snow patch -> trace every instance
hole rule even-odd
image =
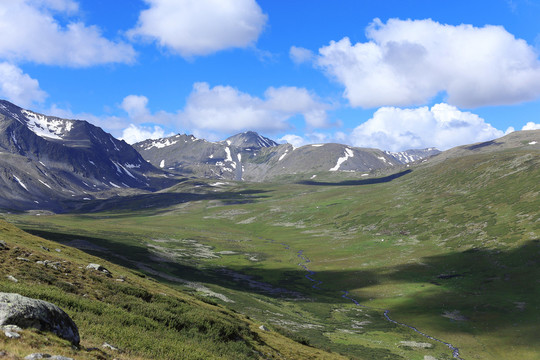
[[[288,149],[287,149],[284,154],[282,154],[278,160],[279,161],[280,161],[287,155],[288,151]]]
[[[50,189],[51,189],[51,186],[50,186],[46,183],[39,179],[37,180],[42,183],[44,185]]]
[[[61,139],[66,133],[70,132],[73,127],[73,122],[71,121],[54,118],[50,118],[43,115],[37,114],[27,110],[20,111],[24,114],[27,120],[27,127],[37,135],[44,138]]]
[[[538,144],[537,143],[537,141],[532,141],[527,144],[532,145]]]
[[[310,146],[315,147],[320,147],[325,145],[323,144],[313,144]]]
[[[14,175],[15,180],[19,183],[19,185],[25,189],[27,192],[28,190],[28,189],[24,183],[16,176]]]
[[[230,161],[230,162],[234,161],[232,159],[231,153],[229,147],[227,147],[226,146],[225,151],[227,155],[227,159],[226,157],[225,161]],[[229,143],[231,142],[229,141],[228,141]]]
[[[239,154],[241,153],[237,154],[238,161],[241,162],[242,161],[241,158],[241,154]]]
[[[337,161],[336,165],[328,171],[337,171],[344,162],[350,158],[354,157],[354,153],[353,152],[350,148],[346,148],[345,151],[344,157],[340,157]]]
[[[162,168],[166,167],[165,166],[165,160],[163,160],[165,159],[161,160],[159,167]]]
[[[161,140],[156,140],[151,142],[145,149],[145,150],[149,150],[153,148],[153,147],[158,148],[158,149],[163,148],[176,144],[177,142],[170,139],[159,139]]]
[[[121,187],[110,181],[109,182],[113,187],[117,188],[121,188]]]

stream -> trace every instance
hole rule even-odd
[[[410,325],[393,320],[389,315],[391,311],[384,309],[384,316],[386,320],[397,325],[404,326],[429,339],[440,343],[448,347],[452,352],[453,359],[464,360],[460,355],[459,349],[455,346],[449,343],[429,335]],[[297,257],[304,261],[297,265],[301,267],[308,273],[305,276],[309,281],[313,283],[312,288],[319,290],[323,290],[319,286],[323,284],[323,282],[314,278],[317,273],[309,269],[307,264],[312,263],[310,259],[304,254],[304,250],[297,251]],[[371,308],[361,304],[355,299],[349,296],[349,291],[345,290],[341,290],[342,294],[341,297],[349,300],[357,306],[374,310],[381,310],[379,309]],[[286,250],[290,250],[290,246],[284,243],[280,243]],[[276,242],[273,240],[268,240],[272,243]]]

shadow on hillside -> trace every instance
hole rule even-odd
[[[71,205],[70,213],[91,213],[114,210],[119,216],[121,212],[142,211],[152,211],[156,213],[167,208],[184,203],[197,201],[210,200],[219,200],[225,205],[247,204],[253,203],[262,198],[267,197],[263,194],[270,192],[265,190],[245,190],[237,192],[228,191],[224,192],[212,191],[196,193],[195,192],[161,193],[141,194],[122,196],[117,196],[102,200],[95,200],[82,203],[78,202]]]
[[[475,249],[436,256],[421,258],[421,264],[407,264],[387,269],[388,280],[411,284],[420,284],[431,290],[419,291],[412,302],[404,302],[393,307],[392,312],[399,321],[399,314],[408,314],[407,317],[423,314],[430,314],[437,320],[430,323],[434,326],[438,326],[440,331],[458,330],[470,332],[484,332],[502,336],[504,327],[520,330],[521,344],[529,343],[537,349],[540,344],[536,332],[540,318],[540,285],[538,280],[540,276],[540,239],[529,241],[521,246],[507,250],[489,249]]]
[[[313,301],[335,305],[352,304],[352,300],[342,297],[344,290],[351,291],[350,297],[370,307],[370,299],[362,298],[362,293],[371,294],[375,285],[394,284],[401,286],[399,291],[411,290],[400,300],[391,301],[391,316],[396,320],[414,326],[420,326],[413,320],[417,317],[430,324],[428,329],[419,330],[479,334],[484,333],[503,338],[505,328],[521,331],[520,337],[533,346],[539,343],[535,330],[540,319],[540,285],[540,239],[531,241],[519,247],[506,250],[474,249],[418,259],[420,263],[373,269],[366,271],[322,271],[310,275],[302,268],[265,269],[260,266],[239,267],[232,269],[206,267],[202,269],[187,261],[182,264],[160,260],[144,243],[140,246],[120,243],[103,238],[82,236],[57,232],[26,229],[29,233],[68,245],[72,240],[83,240],[102,248],[98,250],[86,248],[80,249],[90,254],[127,267],[170,284],[183,284],[173,278],[216,285],[233,290],[285,299]],[[306,263],[300,257],[297,263],[304,263],[311,269],[317,270],[316,262]],[[306,275],[322,282],[317,289],[312,287],[315,283],[309,280]],[[276,251],[290,252],[296,249],[283,249],[276,243]]]
[[[413,171],[409,169],[404,171],[383,177],[377,178],[363,179],[353,180],[349,180],[338,182],[333,182],[315,181],[307,180],[298,182],[298,184],[307,185],[330,186],[342,186],[365,185],[376,184],[389,182],[408,174]]]

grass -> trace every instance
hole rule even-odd
[[[256,324],[245,317],[210,301],[203,301],[147,278],[141,273],[124,268],[86,254],[78,250],[29,235],[4,222],[0,222],[0,238],[8,244],[9,250],[0,251],[0,288],[5,292],[14,292],[29,297],[42,299],[54,303],[66,311],[78,325],[82,340],[80,349],[75,349],[53,335],[29,330],[23,332],[22,340],[0,338],[0,348],[19,358],[37,351],[64,355],[81,359],[102,359],[111,356],[121,359],[253,359],[280,354],[286,358],[297,352],[305,354],[306,358],[336,358],[319,350],[303,346],[274,332],[263,334]],[[86,264],[97,261],[111,272],[112,276],[86,269]],[[100,348],[104,342],[112,344],[122,350],[120,354]],[[57,269],[37,264],[38,259],[58,262]],[[13,276],[19,281],[15,283],[7,279],[7,275]],[[29,259],[24,261],[17,258]]]
[[[464,359],[536,359],[540,353],[540,345],[535,336],[540,294],[537,285],[539,275],[540,205],[540,158],[535,151],[506,150],[499,152],[450,159],[440,164],[416,166],[412,171],[378,181],[355,180],[350,173],[338,183],[322,176],[319,183],[269,184],[230,183],[221,187],[203,186],[187,181],[167,192],[144,197],[118,198],[90,204],[79,214],[40,216],[16,215],[5,218],[26,230],[63,244],[81,238],[106,250],[85,250],[90,253],[138,271],[143,271],[177,290],[195,291],[177,278],[198,283],[234,301],[225,303],[217,297],[212,300],[300,341],[354,358],[422,359],[427,355],[440,359],[451,358],[449,349],[406,328],[387,322],[382,313],[388,308],[392,318],[459,347]],[[324,282],[315,290],[300,265],[299,249],[312,261],[304,264],[317,273],[311,277]],[[252,286],[254,281],[297,292],[303,297],[297,298]],[[220,272],[224,268],[250,276],[252,281],[235,279]],[[196,257],[198,247],[194,244],[207,245],[216,257]],[[428,342],[433,346],[425,349],[402,345],[401,341]],[[352,301],[342,297],[343,289],[367,308],[355,306]],[[444,314],[461,314],[462,320],[451,319]],[[148,244],[162,247],[159,252]],[[226,336],[227,332],[207,336]],[[221,251],[235,252],[220,256]]]

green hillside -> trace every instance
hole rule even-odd
[[[10,249],[0,251],[0,290],[49,301],[63,308],[77,324],[81,335],[81,345],[80,349],[72,348],[70,343],[49,333],[25,329],[20,339],[9,339],[1,335],[0,340],[0,349],[4,352],[2,356],[11,359],[23,359],[26,355],[37,352],[61,355],[77,359],[239,359],[280,358],[293,359],[299,356],[313,359],[338,358],[338,356],[300,344],[273,331],[264,331],[247,317],[218,305],[202,297],[197,298],[159,283],[140,272],[127,269],[87,254],[79,250],[30,235],[5,222],[0,220],[0,238]],[[110,271],[110,275],[85,268],[90,263],[99,263]],[[102,347],[104,343],[113,344],[118,350]],[[7,275],[19,281],[8,280]],[[49,262],[44,264],[35,261]]]
[[[64,245],[84,247],[86,252],[132,269],[123,270],[135,289],[141,287],[142,278],[134,274],[141,272],[160,281],[151,283],[155,288],[170,285],[178,296],[187,292],[224,306],[220,309],[196,301],[199,306],[220,310],[218,325],[238,318],[237,311],[272,329],[318,347],[353,358],[380,359],[451,359],[452,351],[443,341],[459,349],[459,356],[464,359],[537,359],[540,353],[540,344],[536,336],[539,321],[540,235],[540,155],[537,149],[522,147],[467,154],[414,166],[407,172],[377,180],[347,174],[348,179],[337,182],[331,178],[317,177],[318,181],[292,184],[258,184],[187,180],[165,192],[90,202],[78,214],[56,215],[5,215],[6,219],[27,231]],[[212,330],[195,332],[214,349],[219,347],[251,357],[251,347],[258,346],[253,326],[239,325],[235,330],[246,342],[224,340]],[[82,338],[98,338],[88,322],[88,329]],[[109,299],[110,306],[120,307],[115,299]],[[54,291],[43,285],[43,295]],[[110,265],[114,275],[120,269]],[[145,348],[134,343],[133,349]],[[291,358],[308,358],[297,354]],[[411,326],[429,337],[414,331]]]

